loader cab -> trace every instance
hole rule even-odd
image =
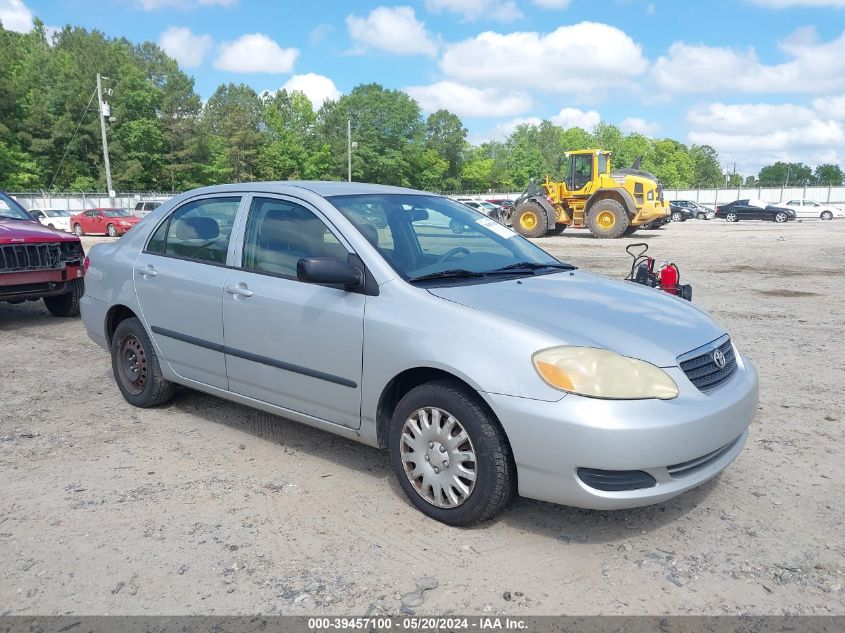
[[[591,183],[598,180],[601,175],[610,174],[610,153],[599,150],[588,150],[579,152],[567,152],[568,162],[568,167],[566,181],[566,186],[570,193],[588,193],[583,190]]]

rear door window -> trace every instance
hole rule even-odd
[[[147,252],[156,253],[179,258],[194,260],[221,265],[225,264],[232,230],[241,198],[237,197],[218,197],[193,201],[181,206],[173,213],[156,230],[147,245]]]

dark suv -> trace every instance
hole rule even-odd
[[[83,293],[84,253],[79,237],[41,225],[15,199],[0,191],[0,301],[15,303],[42,300],[53,315],[70,317],[79,315],[79,301]]]

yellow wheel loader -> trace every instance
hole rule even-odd
[[[568,168],[566,179],[562,182],[554,182],[547,179],[539,187],[533,179],[526,191],[515,203],[508,222],[521,235],[532,238],[559,234],[568,226],[588,229],[597,238],[615,238],[632,234],[640,227],[666,223],[670,214],[669,204],[664,201],[662,188],[654,175],[639,169],[639,160],[630,168],[611,171],[611,152],[599,150],[580,150],[566,153]]]

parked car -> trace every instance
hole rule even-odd
[[[770,204],[754,199],[742,199],[716,207],[715,217],[725,219],[730,222],[737,222],[741,220],[769,220],[782,223],[796,218],[795,212],[788,208]]]
[[[501,207],[487,201],[465,198],[456,198],[455,200],[471,208],[476,210],[493,219],[498,221],[500,218]]]
[[[140,218],[142,218],[152,211],[161,206],[162,202],[160,201],[141,201],[136,203],[133,214]]]
[[[819,203],[815,201],[807,199],[793,199],[788,201],[779,203],[778,206],[790,209],[795,212],[798,218],[817,218],[823,220],[830,220],[845,217],[845,211],[832,205]]]
[[[83,292],[83,265],[84,253],[79,237],[42,225],[15,200],[5,193],[0,192],[0,301],[11,303],[43,300],[48,310],[56,316],[70,317],[79,315],[79,302]]]
[[[715,211],[704,206],[694,201],[688,200],[678,200],[674,201],[670,201],[671,219],[676,222],[682,222],[691,219],[708,220],[714,217]]]
[[[444,197],[396,187],[339,182],[224,184],[190,191],[162,205],[120,241],[93,245],[81,314],[89,337],[110,352],[116,385],[130,404],[146,408],[167,402],[178,383],[388,450],[395,476],[413,504],[428,516],[453,525],[468,525],[497,515],[514,495],[600,510],[659,503],[714,477],[740,453],[758,404],[758,374],[725,333],[704,311],[664,292],[579,271],[484,215]],[[382,216],[385,230],[359,220],[361,204]],[[460,236],[449,230],[453,219],[468,227]],[[636,314],[636,335],[632,335],[631,315]]]
[[[30,213],[35,216],[40,223],[51,228],[55,228],[67,232],[71,232],[70,220],[71,212],[64,209],[33,209]]]
[[[71,216],[70,223],[74,233],[79,236],[93,234],[108,235],[112,237],[122,235],[132,228],[140,219],[125,209],[119,208],[98,208],[87,210],[78,214]]]
[[[506,209],[512,209],[514,206],[514,201],[509,199],[503,199],[500,198],[496,199],[491,199],[485,200],[490,203]]]

